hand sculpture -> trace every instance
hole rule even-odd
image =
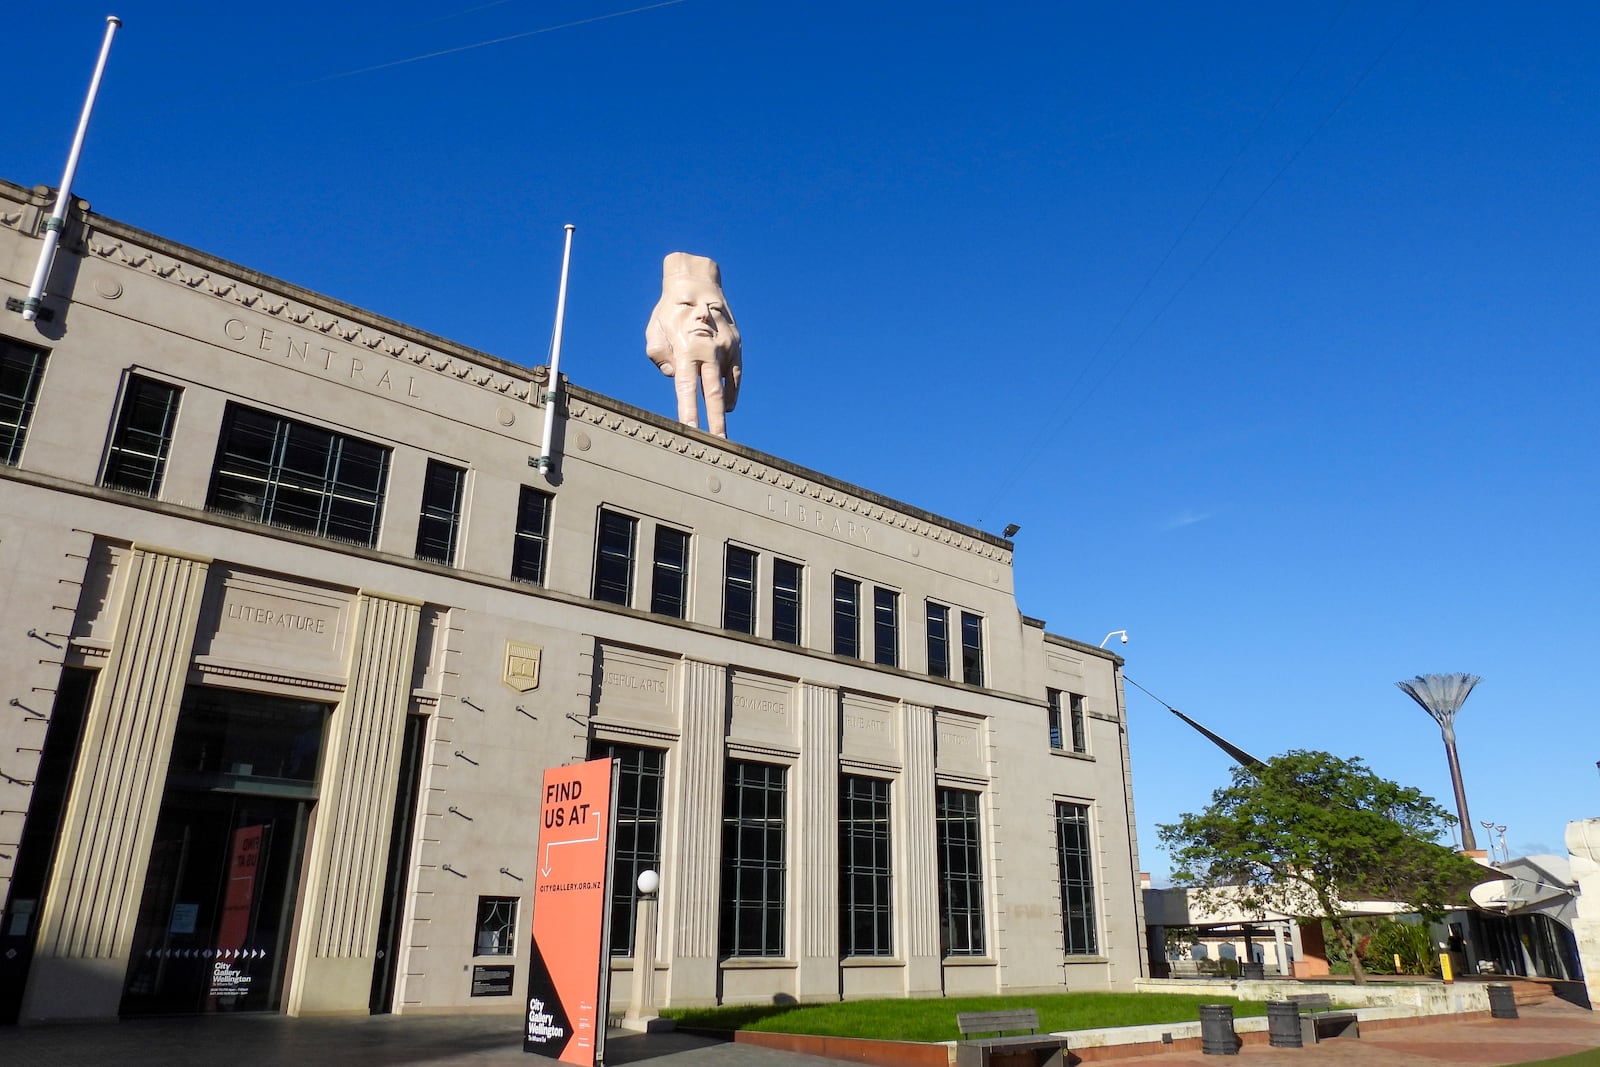
[[[675,251],[664,258],[662,295],[649,320],[645,333],[647,356],[675,383],[679,422],[698,429],[699,395],[703,393],[706,412],[706,430],[716,436],[727,437],[725,415],[735,408],[742,371],[741,341],[739,331],[722,291],[718,264],[708,258]]]

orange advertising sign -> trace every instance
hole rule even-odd
[[[613,762],[610,758],[546,770],[543,783],[524,1050],[585,1067],[595,1067],[603,1053],[609,970],[608,931],[614,790]]]

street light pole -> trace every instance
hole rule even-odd
[[[633,980],[629,1006],[620,1025],[626,1029],[641,1032],[655,1032],[673,1029],[673,1022],[658,1016],[654,1011],[655,962],[657,937],[657,912],[660,877],[655,870],[645,870],[637,879],[638,901],[633,957]]]
[[[1394,684],[1405,692],[1439,724],[1446,749],[1461,831],[1463,851],[1477,851],[1477,846],[1470,819],[1457,751],[1453,721],[1464,701],[1481,678],[1470,673],[1424,675]]]

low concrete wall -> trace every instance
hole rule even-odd
[[[1253,1001],[1279,1000],[1294,995],[1314,992],[1327,994],[1336,1002],[1363,1008],[1396,1009],[1371,1016],[1377,1018],[1454,1014],[1490,1010],[1486,984],[1479,982],[1446,984],[1437,982],[1352,984],[1320,981],[1313,983],[1279,980],[1251,981],[1219,978],[1215,979],[1136,979],[1133,984],[1136,992],[1221,996]]]

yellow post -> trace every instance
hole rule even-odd
[[[1404,973],[1400,954],[1398,953],[1393,954],[1395,974],[1399,975]]]
[[[1446,983],[1454,983],[1453,973],[1451,957],[1448,951],[1440,953],[1440,958],[1443,981]]]

